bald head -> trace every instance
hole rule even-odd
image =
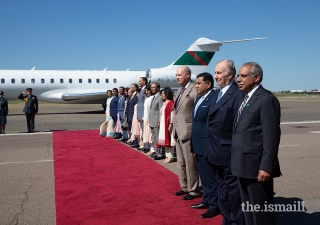
[[[190,82],[191,78],[191,71],[189,67],[187,66],[182,66],[178,68],[176,72],[176,77],[177,81],[180,85],[184,87],[185,86]]]

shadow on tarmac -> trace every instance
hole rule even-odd
[[[306,211],[286,212],[277,212],[276,215],[276,221],[278,225],[288,224],[289,225],[313,225],[320,224],[320,212],[316,212],[309,214],[307,213],[307,209],[305,206],[304,209]],[[286,206],[291,205],[293,210],[294,208],[295,205],[297,210],[302,210],[302,208],[301,204],[300,204],[303,200],[299,198],[293,198],[275,197],[275,204],[282,204]]]
[[[79,114],[104,114],[106,113],[102,110],[95,110],[97,111],[92,111],[76,112],[57,112],[43,113],[39,113],[35,115],[62,115]],[[19,116],[24,115],[24,113],[21,113],[17,114],[10,114],[7,116]]]

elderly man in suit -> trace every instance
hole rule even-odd
[[[191,208],[198,209],[206,209],[209,207],[208,192],[208,184],[206,166],[207,162],[205,158],[205,139],[206,125],[208,113],[213,99],[212,97],[214,93],[213,89],[213,76],[209,73],[205,72],[197,75],[196,84],[195,86],[197,91],[198,96],[196,100],[193,112],[192,118],[193,118],[192,124],[191,141],[191,145],[192,151],[196,156],[197,164],[202,186],[203,191],[202,196],[202,200],[199,204],[195,204],[191,205]],[[216,212],[218,209],[217,202],[215,200],[216,208]]]
[[[23,113],[24,111],[26,116],[28,133],[34,133],[35,123],[34,125],[35,114],[39,113],[38,112],[38,103],[37,96],[33,95],[32,92],[33,89],[31,88],[27,88],[26,90],[21,93],[18,97],[18,99],[23,99],[25,104],[23,111]]]
[[[244,212],[245,219],[245,223],[252,225],[276,224],[275,219],[275,212],[266,210],[262,211],[248,210],[249,204],[256,209],[260,206],[260,210],[272,207],[274,203],[273,178],[281,175],[278,157],[278,151],[280,140],[280,105],[278,99],[269,91],[263,88],[261,84],[263,77],[263,71],[259,64],[255,62],[247,62],[242,65],[239,71],[237,79],[238,85],[240,90],[245,92],[246,94],[238,110],[234,125],[232,140],[231,163],[231,169],[233,174],[238,177],[238,182],[240,187],[241,201],[241,207]]]
[[[158,124],[160,121],[160,110],[162,106],[163,102],[163,99],[160,94],[160,84],[154,81],[151,85],[151,91],[153,95],[153,99],[150,106],[149,120],[149,124],[151,131],[152,136],[151,137],[151,146],[150,150],[147,154],[147,155],[152,157],[153,158],[164,158],[164,154],[161,148],[158,149],[156,146],[158,141],[159,133],[159,129]]]
[[[219,211],[223,215],[224,219],[223,224],[226,225],[244,224],[244,220],[240,205],[241,203],[240,193],[237,181],[237,177],[231,173],[231,150],[233,123],[240,103],[244,95],[244,93],[240,91],[236,82],[234,81],[236,73],[236,69],[232,60],[223,60],[218,62],[214,70],[215,74],[214,77],[218,86],[220,87],[213,97],[213,101],[209,111],[207,124],[205,144],[206,158],[208,162],[207,166],[209,185],[209,192],[208,196],[209,202],[209,210],[202,216],[207,217],[212,217],[217,215],[217,206],[216,199],[218,198]],[[210,185],[216,181],[218,186],[218,194],[216,185]]]
[[[181,189],[180,191],[173,193],[177,196],[186,195],[181,199],[186,200],[192,200],[201,197],[201,193],[199,191],[199,176],[196,161],[196,157],[192,154],[191,149],[190,141],[191,137],[192,120],[192,112],[197,95],[197,94],[194,82],[191,79],[191,71],[189,67],[185,66],[182,66],[177,69],[176,74],[177,82],[183,87],[178,90],[176,95],[174,107],[173,126],[173,134],[176,141],[176,149],[178,169],[179,181]]]

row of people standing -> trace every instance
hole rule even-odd
[[[216,64],[214,77],[219,88],[214,94],[212,90],[213,76],[208,73],[198,74],[195,85],[191,80],[191,70],[185,66],[180,67],[176,73],[177,81],[183,87],[178,92],[175,102],[173,134],[177,142],[177,159],[179,171],[180,191],[173,193],[177,196],[184,195],[183,200],[192,200],[201,196],[199,189],[199,174],[203,188],[202,201],[198,204],[190,205],[194,209],[208,209],[200,218],[211,218],[221,213],[224,219],[222,224],[275,224],[275,211],[263,211],[245,210],[244,205],[258,206],[262,209],[274,203],[273,178],[281,175],[278,157],[278,150],[280,139],[280,103],[273,94],[262,87],[263,70],[258,63],[250,62],[243,64],[236,79],[236,70],[232,60],[222,60]]]

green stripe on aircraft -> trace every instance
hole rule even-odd
[[[208,65],[213,56],[214,56],[215,52],[210,52],[192,51],[187,51],[172,65]]]

